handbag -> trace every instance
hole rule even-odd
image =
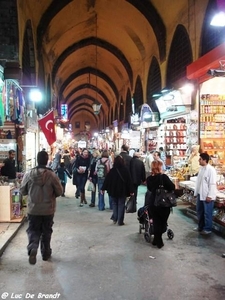
[[[158,189],[156,189],[155,199],[154,204],[154,206],[159,207],[173,207],[177,206],[177,202],[176,197],[173,191],[168,191],[164,188],[163,183],[162,174],[160,177],[160,184]]]
[[[136,200],[134,195],[133,195],[129,197],[128,201],[127,201],[125,206],[126,210],[126,213],[135,213],[137,210]]]
[[[95,191],[95,187],[92,181],[89,181],[88,188],[87,186],[87,191],[95,192],[93,191]]]

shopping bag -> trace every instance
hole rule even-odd
[[[93,183],[94,182],[89,181],[88,188],[87,186],[87,191],[95,192],[93,191],[95,191],[95,187]]]
[[[154,204],[156,207],[173,207],[177,206],[177,202],[176,197],[174,193],[174,191],[168,191],[164,188],[162,174],[160,177],[160,184],[158,189],[156,189],[155,199]]]
[[[154,205],[158,207],[173,207],[177,206],[176,196],[175,196],[174,192],[169,192],[162,187],[158,189],[157,188],[156,193]]]
[[[137,210],[137,206],[135,196],[133,195],[132,197],[131,195],[126,203],[125,208],[126,206],[126,213],[135,213]]]

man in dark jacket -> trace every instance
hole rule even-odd
[[[129,154],[128,150],[129,150],[128,146],[124,145],[122,145],[121,150],[120,157],[121,155],[124,160],[125,164],[125,165],[128,169],[129,171],[130,169],[130,162],[132,158]]]
[[[25,174],[21,183],[20,192],[23,195],[28,195],[27,202],[28,200],[28,227],[27,231],[29,243],[27,247],[29,258],[29,264],[36,264],[36,257],[38,248],[40,242],[42,258],[45,261],[50,258],[52,251],[50,246],[52,231],[53,221],[56,205],[56,197],[62,195],[63,189],[60,181],[56,174],[50,169],[46,167],[48,160],[48,154],[44,151],[40,151],[37,156],[38,166],[32,169]]]
[[[139,152],[135,152],[132,157],[130,163],[130,171],[131,177],[133,182],[135,199],[137,200],[138,188],[138,186],[145,182],[146,180],[146,176],[145,167],[143,161],[141,161],[139,157],[140,155],[140,153]]]
[[[9,150],[8,154],[8,158],[6,158],[3,162],[4,166],[1,169],[1,175],[3,176],[7,176],[9,180],[10,179],[16,179],[16,175],[15,158],[15,150]]]

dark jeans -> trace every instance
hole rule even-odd
[[[85,185],[87,181],[87,174],[84,174],[80,175],[80,174],[76,176],[77,184],[77,185],[79,188],[79,192],[81,193],[85,193]]]
[[[102,178],[98,178],[98,207],[100,211],[106,210],[105,209],[105,207],[104,194],[101,194],[100,192],[102,188],[104,181],[104,179]]]
[[[126,196],[122,196],[117,198],[115,197],[111,197],[113,209],[113,214],[111,218],[113,221],[118,222],[118,225],[122,225],[124,221],[125,208],[125,204]]]
[[[153,220],[154,232],[154,241],[157,245],[158,246],[162,246],[163,242],[162,238],[162,234],[167,231],[167,221],[170,214],[170,208],[166,208],[151,206]]]
[[[63,191],[62,195],[66,194],[65,193],[66,184],[61,182],[62,188],[63,186]]]
[[[198,221],[198,228],[201,232],[203,230],[208,231],[212,231],[213,219],[213,215],[214,201],[209,202],[203,201],[200,200],[200,196],[198,193],[196,206]]]
[[[92,178],[92,183],[94,184],[95,190],[96,191],[92,191],[91,194],[91,203],[95,205],[96,196],[96,192],[97,178],[93,177]]]
[[[138,185],[137,184],[133,184],[134,191],[134,195],[137,202],[138,187]]]
[[[50,245],[52,232],[53,232],[52,227],[54,223],[53,221],[54,215],[44,215],[46,216],[32,215],[28,214],[28,226],[27,230],[28,240],[28,247],[27,245],[28,254],[28,256],[32,248],[33,249],[38,249],[40,242],[41,252],[42,256],[48,257],[51,256],[51,252],[52,252]]]

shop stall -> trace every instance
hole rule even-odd
[[[191,102],[192,100],[190,92],[187,97],[187,95],[180,92],[181,91],[175,90],[177,91],[170,91],[166,93],[162,96],[155,100],[157,106],[160,113],[161,124],[158,130],[158,147],[162,147],[165,149],[167,158],[167,165],[175,167],[179,166],[185,163],[186,159],[186,155],[188,148],[188,139],[187,137],[189,129],[190,124]]]
[[[225,171],[224,165],[225,159],[225,129],[224,125],[225,105],[225,43],[223,43],[194,62],[187,67],[187,79],[198,81],[198,98],[199,128],[200,152],[205,152],[209,154],[211,158],[210,162],[216,169],[218,178],[217,183],[218,192],[215,203],[214,216],[214,228],[224,233],[225,233],[225,183],[224,179]],[[181,187],[183,187],[185,192],[182,199],[189,201],[192,205],[187,209],[188,213],[195,215],[195,204],[192,196],[194,187],[193,180],[189,181],[184,181],[179,183]]]
[[[223,234],[225,234],[225,188],[224,182],[225,183],[223,175],[218,175],[218,180],[217,184],[218,190],[214,206],[213,217],[213,228]],[[183,189],[184,193],[181,198],[181,199],[187,203],[190,203],[190,205],[187,209],[187,214],[197,219],[196,210],[196,199],[194,196],[195,183],[196,177],[193,177],[189,179],[191,180],[185,181],[180,181],[179,184],[179,189]]]

